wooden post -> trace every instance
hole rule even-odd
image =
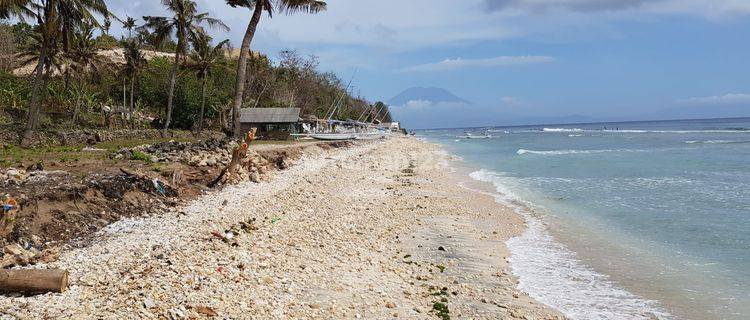
[[[44,293],[51,292],[60,293],[65,291],[68,286],[68,271],[59,269],[32,269],[10,270],[4,270],[0,269],[0,291],[16,293]]]

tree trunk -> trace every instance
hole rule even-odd
[[[250,46],[262,15],[264,1],[256,1],[256,5],[251,19],[249,23],[241,45],[237,73],[235,97],[232,110],[232,119],[233,123],[232,128],[232,132],[236,138],[241,137],[240,112],[243,100],[247,68],[247,63],[250,53]]]
[[[204,72],[202,82],[202,92],[201,105],[198,123],[197,127],[197,131],[200,133],[202,131],[204,118],[205,109],[206,91],[206,75]]]
[[[135,127],[135,116],[134,118],[135,110],[134,94],[135,86],[135,71],[131,76],[130,83],[131,87],[130,88],[130,109],[129,107],[131,117],[131,121],[132,127]]]
[[[266,90],[268,85],[268,82],[266,82],[263,87],[261,91],[256,99],[254,106],[254,107],[258,107],[260,100],[262,96]]]
[[[170,80],[170,84],[168,96],[167,111],[164,125],[163,130],[163,134],[165,136],[170,124],[173,106],[174,90],[175,90],[177,74],[179,71],[179,59],[180,53],[179,55],[180,48],[179,50],[180,45],[178,43],[178,48],[175,55],[175,61],[172,70]]]
[[[44,293],[51,292],[60,293],[65,291],[68,286],[68,271],[57,269],[48,270],[42,269],[22,269],[20,270],[0,270],[0,291],[18,293]]]
[[[80,105],[81,97],[83,93],[83,77],[79,77],[77,86],[78,86],[76,101],[74,108],[72,120],[74,126],[77,124]]]
[[[37,127],[39,119],[39,115],[41,107],[41,101],[43,96],[42,87],[43,83],[46,82],[44,78],[46,77],[44,60],[46,59],[46,48],[42,46],[37,66],[35,70],[36,73],[34,77],[31,101],[28,112],[28,119],[21,143],[22,147],[26,147],[30,145],[33,134]]]
[[[123,127],[124,125],[124,111],[126,110],[127,106],[127,97],[126,93],[127,87],[127,82],[125,76],[123,79],[123,103],[121,111],[120,109],[121,117],[121,122],[123,122]]]

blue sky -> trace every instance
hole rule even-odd
[[[320,56],[321,69],[334,71],[347,80],[356,68],[356,91],[371,100],[387,100],[408,87],[429,86],[444,88],[471,102],[472,106],[438,106],[416,110],[407,117],[419,117],[420,113],[438,110],[448,119],[468,125],[484,125],[510,118],[553,117],[580,115],[602,120],[656,117],[661,110],[700,109],[706,114],[727,115],[721,109],[731,105],[735,113],[750,109],[750,1],[744,0],[425,0],[329,0],[329,11],[316,15],[275,16],[272,20],[265,17],[252,48],[273,56],[285,47]],[[232,28],[231,32],[219,35],[238,44],[249,17],[249,10],[229,8],[220,0],[199,0],[202,9],[225,20]],[[114,0],[109,4],[116,13],[137,16],[163,13],[157,0],[128,1]],[[458,120],[452,114],[481,113],[489,116]]]

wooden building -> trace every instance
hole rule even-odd
[[[242,108],[240,120],[242,131],[246,132],[254,127],[258,129],[257,136],[262,139],[283,140],[289,139],[291,133],[297,133],[301,109],[299,108]]]

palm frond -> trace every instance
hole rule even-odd
[[[277,9],[281,12],[288,14],[303,13],[309,13],[314,14],[323,11],[327,9],[327,4],[325,1],[313,0],[277,0],[276,3]]]
[[[33,4],[31,0],[0,0],[0,19],[9,19],[15,17],[23,20],[26,18],[35,18],[36,15],[32,7]]]
[[[201,13],[203,14],[196,15],[194,18],[197,23],[204,23],[210,27],[216,29],[220,29],[224,31],[230,31],[230,28],[222,21],[218,19],[208,17],[208,13]]]

